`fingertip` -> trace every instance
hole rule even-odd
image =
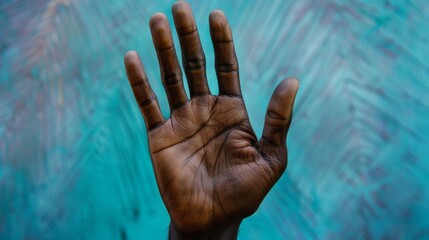
[[[289,77],[285,80],[287,81],[295,85],[296,85],[297,88],[299,88],[299,80],[297,78],[293,77]]]
[[[146,78],[146,76],[143,65],[136,51],[132,50],[126,53],[124,57],[124,61],[126,74],[131,86],[133,86],[137,85]]]
[[[164,23],[166,20],[168,23],[168,19],[167,17],[164,13],[160,12],[156,12],[158,13],[153,14],[150,19],[149,21],[150,25],[151,29],[152,28],[157,25],[161,23]]]
[[[217,9],[215,10],[214,10],[210,13],[209,18],[211,20],[226,20],[226,16],[223,11]]]
[[[294,98],[299,88],[299,82],[296,78],[292,77],[291,77],[284,79],[277,87],[275,91],[276,95],[291,97],[291,96]]]
[[[296,78],[292,77],[289,77],[284,80],[283,80],[281,84],[284,84],[286,88],[295,89],[297,90],[299,87],[299,82]]]
[[[210,27],[214,30],[222,30],[224,25],[227,24],[227,19],[224,13],[220,10],[214,10],[210,13],[209,18]]]
[[[296,96],[299,86],[299,81],[295,78],[292,77],[284,79],[282,82],[281,81],[274,91],[270,101],[269,106],[270,111],[273,111],[286,118],[286,117],[291,116],[292,111]]]
[[[134,50],[129,50],[124,56],[124,62],[127,63],[128,63],[137,57],[138,59],[138,55],[136,51]]]
[[[136,70],[139,71],[144,68],[143,67],[140,58],[137,52],[133,50],[131,50],[127,52],[124,57],[124,62],[127,74],[133,74]]]
[[[177,32],[178,31],[179,35],[187,34],[196,31],[196,26],[191,7],[188,3],[181,1],[175,3],[172,8],[173,17],[176,28]]]
[[[186,1],[182,0],[180,0],[176,1],[173,5],[173,7],[177,5],[188,4],[189,5]]]
[[[217,42],[232,41],[232,33],[227,19],[224,13],[220,10],[215,10],[210,13],[209,19],[210,27],[210,31],[213,41]]]
[[[181,11],[182,10],[190,9],[191,8],[189,4],[187,2],[183,1],[178,1],[174,3],[172,7],[172,11],[173,13],[177,13]]]
[[[158,12],[153,15],[150,19],[150,27],[152,35],[153,42],[155,47],[157,50],[169,48],[173,46],[174,44],[172,39],[170,26],[167,17],[164,13]]]
[[[268,140],[275,145],[281,146],[285,146],[287,133],[291,122],[292,121],[293,109],[296,93],[299,86],[299,81],[295,78],[291,77],[285,79],[279,83],[274,92],[272,96],[268,105],[263,134],[264,138]]]

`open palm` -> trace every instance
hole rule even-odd
[[[205,58],[190,6],[182,1],[173,6],[174,21],[179,38],[183,57],[183,66],[189,84],[191,99],[188,99],[184,90],[181,71],[176,54],[168,21],[165,15],[158,13],[151,18],[150,25],[155,46],[158,56],[163,84],[166,90],[171,111],[171,117],[165,120],[160,111],[155,95],[150,86],[139,58],[133,50],[125,55],[125,64],[128,77],[137,101],[146,121],[151,156],[160,193],[170,215],[174,231],[185,234],[198,234],[239,225],[242,219],[254,213],[268,192],[284,171],[287,164],[286,136],[291,120],[293,104],[298,86],[297,80],[289,78],[281,82],[275,91],[269,104],[262,138],[258,141],[251,126],[242,97],[239,82],[238,66],[232,39],[232,34],[225,15],[220,11],[213,11],[210,16],[210,30],[216,57],[216,68],[219,86],[219,95],[215,96],[211,94],[207,84],[205,69]]]

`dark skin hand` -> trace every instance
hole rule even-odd
[[[173,17],[183,56],[182,64],[189,85],[190,99],[188,99],[183,86],[181,69],[176,54],[169,24],[165,15],[160,13],[153,15],[149,21],[153,40],[158,56],[163,86],[166,91],[171,112],[170,118],[166,119],[161,114],[155,93],[151,89],[142,64],[136,52],[130,50],[125,57],[125,64],[127,75],[138,104],[144,117],[148,134],[150,153],[160,194],[171,217],[170,232],[170,239],[236,239],[240,222],[255,212],[266,195],[285,170],[287,163],[286,135],[291,122],[293,105],[299,82],[292,78],[285,79],[275,89],[268,106],[262,138],[258,140],[252,128],[243,100],[239,81],[238,64],[234,48],[231,29],[224,14],[217,10],[211,13],[209,19],[211,36],[215,53],[215,65],[219,87],[219,96],[212,95],[208,87],[205,69],[205,58],[190,6],[184,2],[177,2],[173,7]]]

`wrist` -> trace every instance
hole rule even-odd
[[[169,230],[169,240],[200,240],[198,239],[210,240],[214,239],[219,240],[236,240],[237,238],[239,227],[241,223],[241,220],[237,222],[221,228],[197,233],[184,233],[179,231],[175,228],[173,223],[170,223]]]

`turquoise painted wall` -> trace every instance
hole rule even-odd
[[[260,136],[268,100],[277,83],[287,76],[300,78],[301,86],[296,102],[294,119],[288,140],[289,164],[287,171],[267,197],[256,214],[245,220],[239,234],[239,239],[429,239],[429,3],[425,0],[373,0],[227,1],[203,1],[191,0],[207,59],[209,84],[213,92],[217,92],[213,51],[209,36],[208,15],[212,9],[222,9],[228,17],[234,34],[244,96],[255,131]],[[169,218],[158,193],[147,149],[147,141],[144,123],[126,79],[122,61],[125,52],[133,48],[139,52],[165,115],[168,116],[168,105],[159,78],[159,69],[148,26],[149,17],[158,10],[166,13],[171,21],[171,1],[127,0],[94,1],[90,0],[1,0],[0,5],[0,239],[166,239]]]

